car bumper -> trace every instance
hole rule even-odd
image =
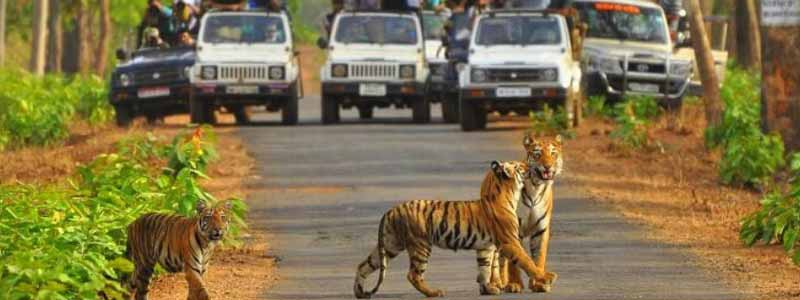
[[[598,90],[607,94],[620,97],[628,95],[641,96],[649,96],[660,99],[675,100],[682,98],[688,90],[690,78],[672,78],[653,76],[642,76],[622,74],[609,74],[598,72],[590,75],[589,82],[596,86],[593,90]],[[633,88],[632,85],[640,87],[648,87],[649,90]]]
[[[287,98],[294,95],[294,84],[286,83],[254,84],[214,84],[204,83],[202,84],[194,84],[192,89],[196,97],[209,98],[217,99],[218,102],[262,102],[274,99],[278,99]]]
[[[540,101],[563,100],[567,97],[567,89],[560,87],[553,87],[549,88],[539,87],[512,87],[515,88],[525,88],[530,89],[530,96],[508,96],[498,95],[498,88],[507,88],[505,87],[466,87],[461,89],[461,98],[465,100],[481,100],[514,101],[533,102]]]
[[[111,104],[132,104],[142,106],[154,106],[176,104],[186,104],[189,98],[191,90],[191,86],[188,82],[187,83],[164,85],[148,86],[122,87],[112,87],[109,94]],[[168,90],[168,93],[150,93],[147,95],[146,90],[153,91],[157,89]]]
[[[386,95],[362,95],[361,92],[360,87],[362,83],[348,83],[326,82],[322,84],[322,93],[326,95],[348,96],[355,97],[373,97],[377,98],[384,97],[408,97],[423,96],[425,93],[425,84],[416,82],[404,83],[380,83],[376,82],[376,84],[384,84],[386,87]]]

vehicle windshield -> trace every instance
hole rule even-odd
[[[425,40],[440,40],[446,33],[444,29],[445,19],[441,16],[431,13],[427,13],[423,15],[423,29],[425,33]]]
[[[194,48],[190,47],[173,47],[175,48],[163,49],[157,49],[159,48],[151,49],[139,50],[133,53],[132,55],[134,59],[153,60],[164,59],[179,58],[183,58],[194,54]]]
[[[499,45],[558,45],[562,42],[561,29],[557,18],[553,17],[529,16],[518,16],[499,16],[482,18],[478,26],[476,34],[476,44],[484,46]]]
[[[587,23],[588,27],[587,37],[602,38],[608,38],[641,42],[662,43],[668,43],[668,35],[666,31],[665,22],[662,12],[659,8],[642,7],[633,5],[597,2],[593,3],[583,2],[573,4],[580,12],[582,20]]]
[[[215,44],[221,43],[244,44],[281,44],[286,42],[287,38],[287,34],[281,18],[276,16],[258,15],[219,15],[215,16],[209,16],[204,26],[203,34],[202,38],[203,42]]]
[[[417,27],[413,18],[402,16],[397,16],[353,15],[340,17],[335,34],[335,40],[340,43],[387,44],[410,45],[416,45],[418,42],[418,36]]]

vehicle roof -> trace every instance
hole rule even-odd
[[[640,6],[651,8],[661,8],[661,6],[656,3],[650,1],[642,0],[572,0],[572,2],[585,2],[594,3],[598,2],[611,3],[615,3]]]
[[[218,10],[212,10],[205,13],[205,15],[269,15],[282,16],[287,15],[285,11],[278,12],[274,12],[263,10],[252,10],[240,11]]]
[[[340,13],[340,15],[350,14],[351,15],[358,14],[381,15],[395,15],[412,16],[416,16],[416,13],[408,11],[403,11],[381,10],[345,10]]]

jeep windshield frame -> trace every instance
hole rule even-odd
[[[662,9],[655,7],[607,2],[583,2],[577,1],[572,4],[579,12],[582,21],[588,25],[587,38],[613,39],[623,41],[664,44],[670,44],[665,17]]]
[[[289,39],[282,17],[278,15],[256,14],[216,14],[208,16],[203,25],[201,36],[201,42],[209,44],[243,44],[278,45],[285,44]]]
[[[337,21],[334,32],[334,41],[343,44],[368,44],[410,46],[414,46],[419,45],[422,41],[420,35],[420,29],[416,18],[408,15],[370,14],[340,14]]]
[[[563,44],[564,40],[562,24],[558,18],[553,16],[515,14],[499,14],[493,15],[489,15],[481,17],[475,29],[474,45],[479,46],[487,47],[496,46],[558,46]]]

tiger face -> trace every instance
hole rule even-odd
[[[528,176],[529,170],[528,164],[524,162],[520,161],[494,161],[491,163],[491,167],[495,175],[500,181],[509,180],[514,180],[516,184],[520,185],[524,184],[525,178]]]
[[[529,133],[524,137],[523,144],[527,153],[527,161],[530,167],[531,172],[531,176],[544,181],[551,181],[562,172],[563,165],[562,154],[562,139],[559,134],[554,138],[549,138],[535,137]]]
[[[221,204],[209,207],[204,201],[199,201],[197,205],[198,221],[198,228],[202,235],[210,241],[215,242],[221,241],[228,229],[229,222],[228,213],[231,207],[231,202],[227,201]]]

